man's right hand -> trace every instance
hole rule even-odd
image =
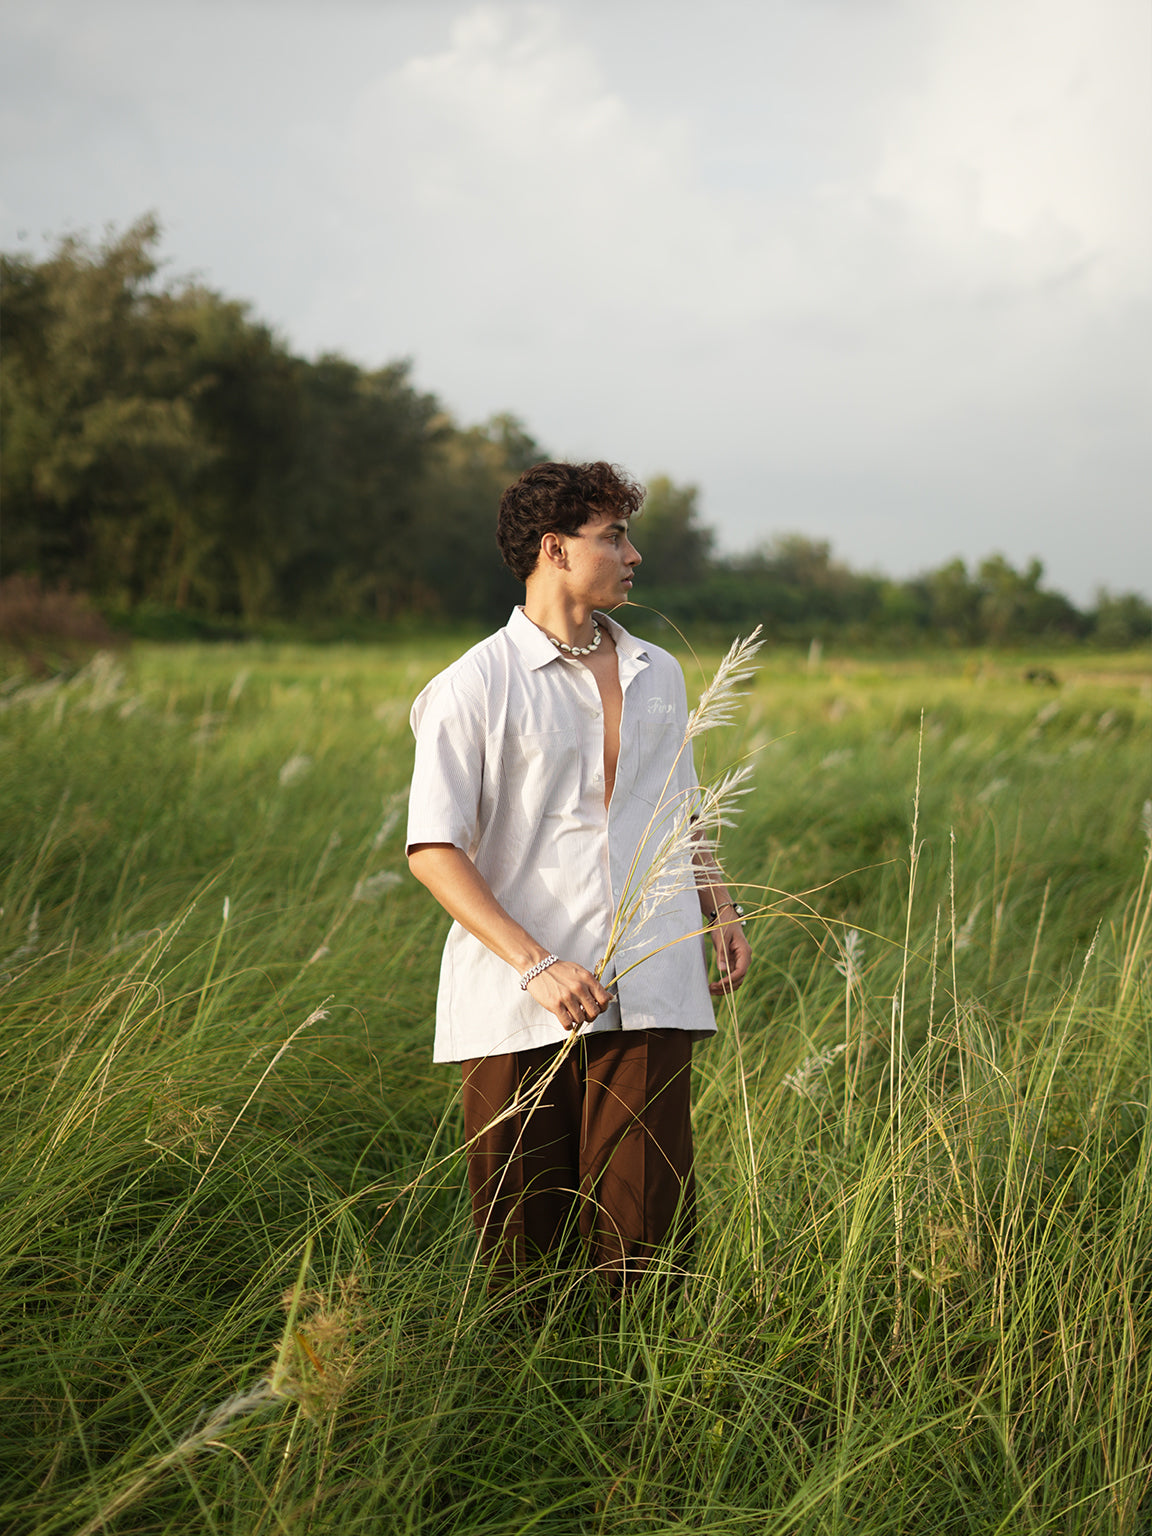
[[[566,1032],[581,1027],[603,1013],[613,1000],[612,996],[590,971],[577,963],[559,960],[530,981],[527,990],[537,1003],[553,1014]]]
[[[546,955],[537,940],[507,914],[467,855],[453,844],[414,844],[409,851],[409,866],[414,876],[423,883],[446,911],[460,924],[520,974]],[[578,963],[559,960],[532,980],[527,989],[532,998],[555,1017],[568,1032],[599,1016],[613,999],[593,974]]]

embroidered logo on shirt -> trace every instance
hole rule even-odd
[[[660,697],[654,697],[649,699],[647,706],[647,712],[650,716],[667,715],[673,713],[674,705],[671,703],[665,703]]]

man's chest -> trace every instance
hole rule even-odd
[[[605,828],[608,812],[618,841],[632,849],[651,818],[652,808],[678,786],[677,764],[690,761],[679,753],[683,732],[682,685],[644,660],[609,652],[606,666],[596,656],[582,662],[558,658],[547,665],[511,673],[505,693],[489,688],[485,740],[476,742],[479,823],[486,839],[505,847],[535,838],[534,826],[550,847],[564,834]],[[573,856],[571,842],[565,842],[564,859]]]
[[[585,660],[584,667],[592,676],[600,702],[603,739],[603,765],[606,802],[610,799],[618,767],[623,697],[616,652],[612,650],[605,654],[597,653]]]

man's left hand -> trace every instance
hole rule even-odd
[[[710,983],[709,990],[712,996],[721,996],[735,992],[741,984],[748,970],[751,960],[751,950],[742,924],[734,917],[725,923],[718,918],[710,930],[710,934],[720,979]]]

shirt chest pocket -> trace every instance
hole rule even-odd
[[[570,814],[578,803],[580,786],[579,748],[575,731],[570,729],[512,735],[505,738],[501,769],[507,814],[514,825],[509,829],[520,839],[527,838],[542,820]]]
[[[653,807],[675,804],[675,789],[680,778],[677,754],[683,741],[683,732],[671,721],[644,720],[638,723],[634,744],[635,748],[634,777],[628,787],[632,793]]]

